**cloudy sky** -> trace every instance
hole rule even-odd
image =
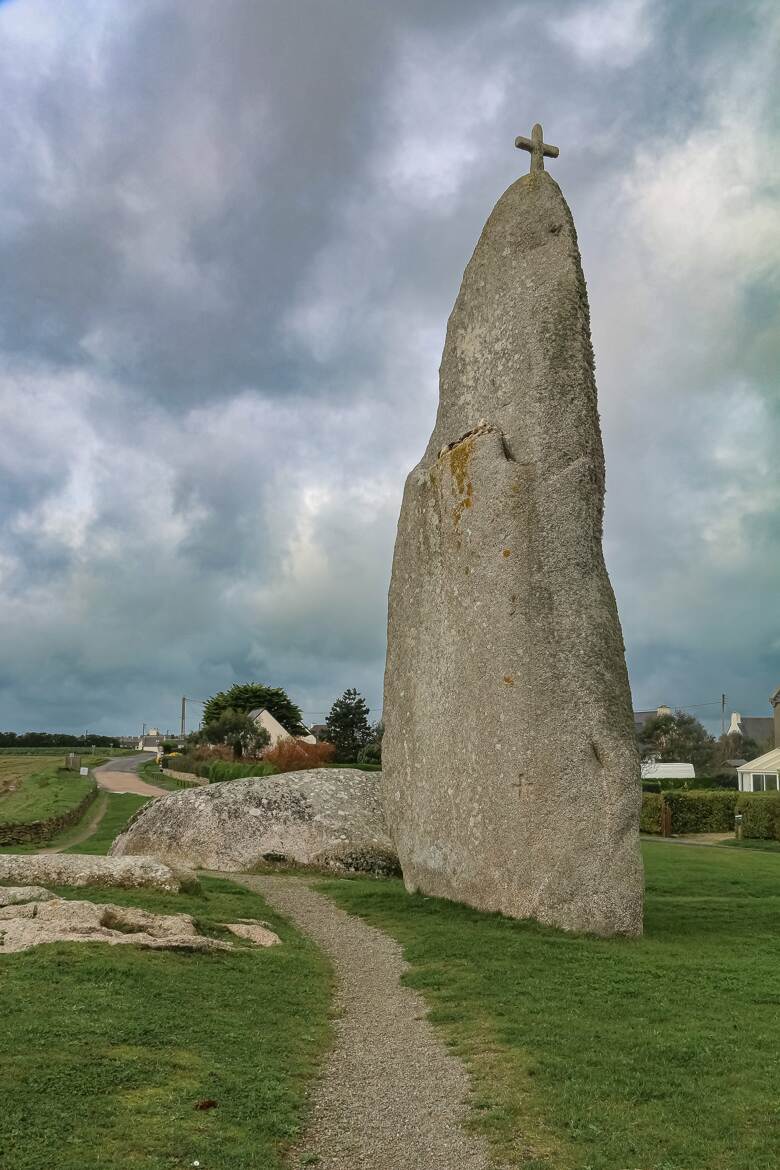
[[[538,120],[562,154],[549,165],[575,213],[589,289],[607,462],[606,554],[621,611],[635,705],[706,703],[727,692],[729,708],[762,715],[780,678],[780,429],[778,294],[780,163],[777,90],[780,10],[772,0],[511,0],[6,0],[0,9],[0,727],[132,732],[145,721],[175,727],[181,694],[202,698],[239,679],[284,685],[314,722],[344,688],[356,685],[379,715],[389,566],[403,480],[424,449],[433,422],[444,328],[465,265],[494,201],[529,164],[512,143]]]

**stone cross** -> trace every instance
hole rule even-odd
[[[543,142],[542,126],[538,123],[533,126],[531,139],[519,136],[515,139],[515,147],[531,152],[531,159],[530,172],[544,171],[544,156],[555,158],[559,155],[559,147],[548,145]]]

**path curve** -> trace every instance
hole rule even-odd
[[[42,848],[38,853],[58,853],[66,851],[72,847],[85,841],[95,833],[108,808],[108,798],[105,792],[99,792],[91,808],[87,819],[79,830],[72,836],[67,837],[64,844]]]
[[[419,993],[401,984],[400,977],[408,968],[398,944],[384,933],[351,916],[299,878],[228,874],[220,875],[260,893],[277,911],[289,917],[328,954],[337,976],[335,1043],[314,1092],[309,1129],[298,1153],[317,1157],[317,1170],[489,1170],[488,1143],[463,1129],[470,1084],[463,1064],[448,1051],[427,1018],[427,1008]]]
[[[137,776],[136,770],[139,765],[153,758],[153,752],[111,759],[104,764],[94,768],[93,773],[100,788],[117,793],[131,793],[153,797],[168,795],[168,790],[148,783]]]

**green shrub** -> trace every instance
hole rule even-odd
[[[661,793],[661,781],[657,779],[647,779],[642,781],[642,791],[652,793]]]
[[[736,811],[742,815],[742,833],[745,838],[768,840],[780,840],[780,793],[741,793],[737,800]]]
[[[712,777],[680,778],[662,778],[660,782],[662,791],[694,791],[714,789],[738,789],[737,776],[721,775]]]
[[[209,783],[216,783],[250,777],[266,776],[276,774],[276,770],[271,764],[264,761],[257,761],[242,763],[233,763],[226,761],[218,760],[211,763],[197,765],[197,774],[209,780]]]
[[[734,827],[734,813],[738,796],[738,792],[720,790],[666,792],[663,799],[671,812],[671,832],[675,834],[730,832]]]
[[[640,831],[647,833],[657,834],[661,833],[661,816],[662,798],[659,793],[649,792],[643,792],[640,820]]]
[[[221,782],[253,776],[263,776],[276,774],[277,769],[267,761],[255,761],[236,762],[219,759],[207,761],[199,760],[187,755],[163,757],[163,766],[172,770],[197,776],[207,780],[211,783]]]

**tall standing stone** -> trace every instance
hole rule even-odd
[[[586,291],[572,216],[558,185],[542,168],[541,128],[535,127],[533,140],[517,140],[533,152],[532,171],[513,184],[496,204],[469,263],[449,323],[440,374],[440,400],[436,424],[426,452],[408,478],[399,522],[390,592],[384,711],[383,776],[386,811],[408,889],[571,929],[605,935],[642,933],[642,876],[638,832],[641,785],[620,623],[602,552],[604,473]]]

